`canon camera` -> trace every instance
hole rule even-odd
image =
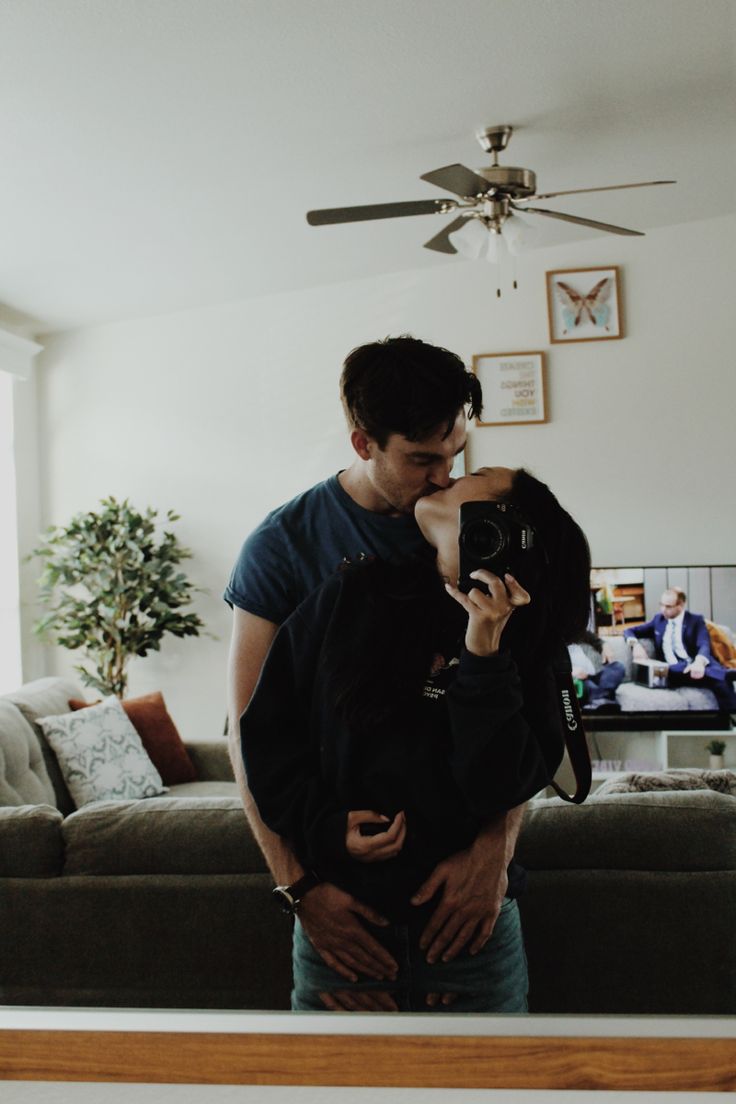
[[[514,504],[488,501],[471,501],[460,505],[459,552],[459,589],[466,593],[475,587],[487,592],[487,586],[481,582],[470,578],[470,573],[481,568],[488,570],[501,578],[508,572],[516,577],[524,575],[524,566],[534,546],[535,533],[531,525]]]

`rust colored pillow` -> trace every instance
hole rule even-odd
[[[156,692],[131,699],[123,699],[121,703],[129,719],[138,732],[145,750],[159,773],[165,785],[174,785],[194,781],[197,777],[195,768],[167,709],[161,692]],[[71,710],[83,709],[95,703],[70,698],[69,705]]]

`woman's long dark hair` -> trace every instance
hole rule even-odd
[[[538,638],[544,651],[556,641],[566,644],[577,640],[588,624],[590,612],[590,578],[591,562],[588,542],[581,528],[559,502],[548,486],[537,479],[523,468],[514,473],[509,499],[528,517],[536,532],[537,548],[536,578],[528,580],[532,603],[522,611],[516,611],[510,622],[509,627],[520,612],[529,612],[537,627],[532,639]]]
[[[413,559],[394,563],[377,560],[345,569],[342,598],[336,610],[322,657],[323,670],[331,686],[337,712],[354,730],[375,731],[376,727],[399,717],[421,691],[447,614],[449,600],[434,563]],[[529,605],[515,610],[503,633],[502,647],[510,651],[522,672],[535,672],[566,644],[578,638],[589,622],[590,552],[584,533],[546,485],[521,468],[515,472],[507,499],[526,516],[536,531],[535,547],[517,576],[533,598]]]

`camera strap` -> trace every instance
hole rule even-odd
[[[584,802],[590,791],[592,779],[591,760],[581,713],[573,682],[569,657],[565,647],[563,656],[562,651],[553,665],[556,694],[565,744],[576,782],[576,792],[571,795],[565,792],[554,779],[550,783],[561,799],[578,804]]]

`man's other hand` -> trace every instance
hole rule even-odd
[[[501,849],[479,847],[477,841],[471,848],[453,855],[439,863],[430,876],[412,898],[412,904],[420,905],[429,900],[441,889],[442,896],[420,938],[420,947],[427,951],[427,962],[452,961],[467,945],[470,954],[475,954],[483,947],[492,934],[508,885],[506,857]]]

